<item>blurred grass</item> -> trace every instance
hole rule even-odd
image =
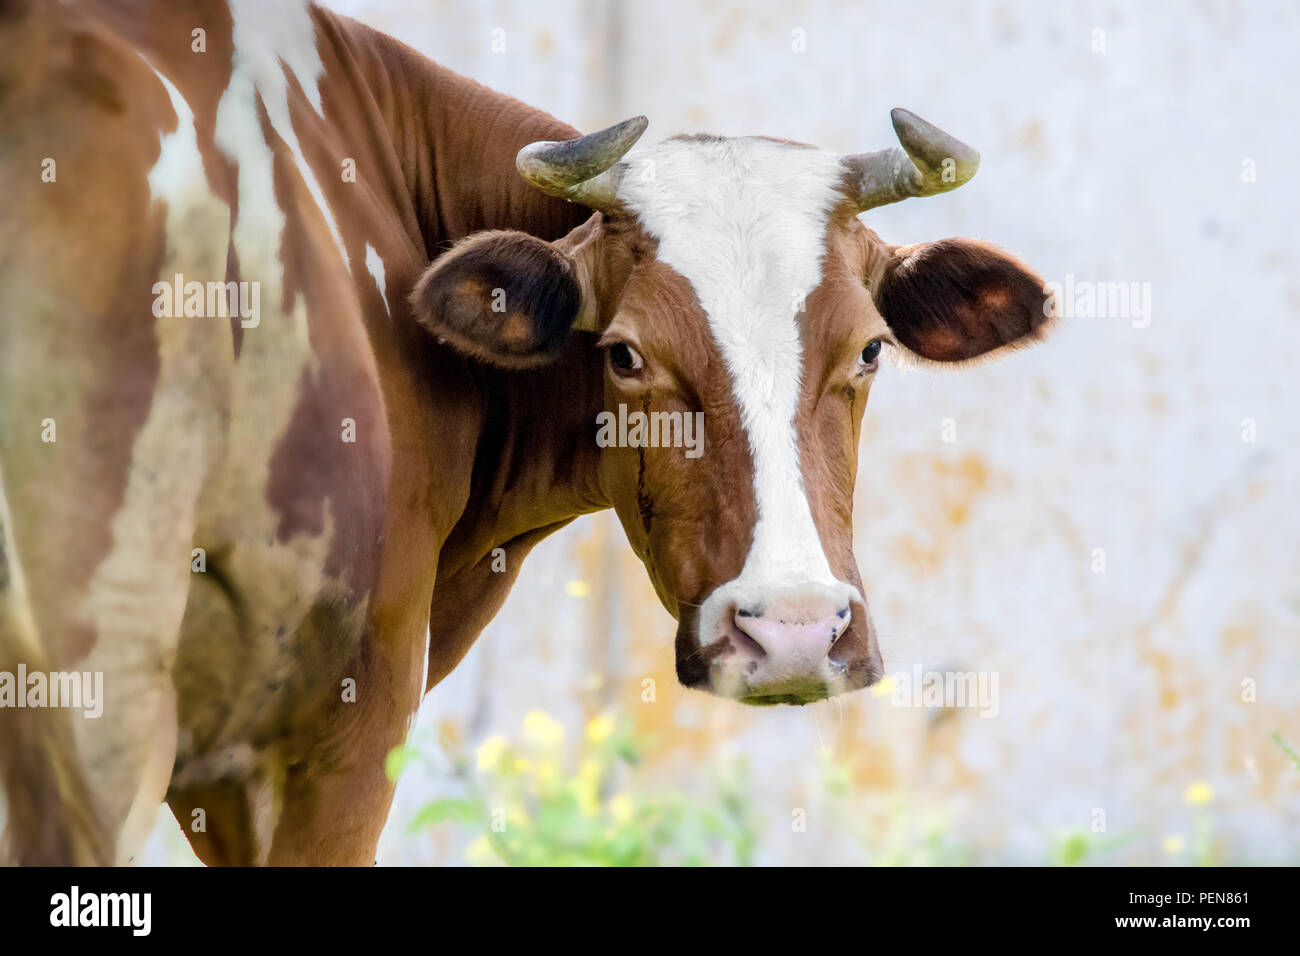
[[[705,798],[637,781],[636,772],[649,741],[635,736],[627,724],[603,716],[590,721],[576,749],[565,749],[563,728],[545,713],[535,710],[525,718],[520,742],[511,742],[500,736],[488,737],[470,756],[446,728],[438,740],[463,791],[460,796],[437,799],[424,806],[406,830],[413,835],[447,823],[467,828],[474,836],[465,856],[474,864],[602,866],[702,865],[709,864],[751,865],[759,829],[745,796],[750,781],[742,761],[707,776]],[[388,773],[395,778],[420,752],[415,748],[400,748],[389,754]]]
[[[424,804],[406,829],[411,836],[449,829],[469,841],[464,857],[474,865],[565,866],[753,865],[768,835],[751,798],[755,784],[744,758],[715,761],[699,774],[690,793],[645,778],[641,765],[655,741],[634,731],[630,722],[601,715],[588,722],[580,740],[567,743],[563,726],[541,710],[526,715],[516,740],[490,735],[470,753],[450,725],[443,725],[435,745],[449,766],[455,793]],[[951,813],[918,804],[904,792],[865,796],[854,788],[852,763],[822,747],[809,802],[833,821],[838,841],[836,852],[847,863],[884,866],[962,866],[980,863],[980,850],[954,838]],[[1081,827],[1043,831],[1042,864],[1059,866],[1104,865],[1122,862],[1118,854],[1156,836],[1131,832],[1108,834]],[[1208,783],[1195,781],[1186,788],[1183,802],[1193,809],[1190,840],[1177,831],[1159,838],[1159,852],[1172,864],[1206,866],[1249,861],[1219,859],[1211,810],[1215,795]],[[386,770],[395,781],[410,764],[433,756],[417,742],[391,751]],[[1275,732],[1274,741],[1300,769],[1300,758]]]

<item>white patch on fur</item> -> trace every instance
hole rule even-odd
[[[419,692],[416,705],[411,711],[407,721],[406,735],[408,739],[419,718],[420,708],[426,690],[428,679],[428,666],[431,650],[431,631],[426,627],[421,668],[419,672]]]
[[[0,652],[20,652],[30,660],[36,660],[42,657],[34,616],[29,601],[23,569],[18,555],[12,518],[4,486],[3,475],[0,471],[0,561],[8,578],[8,595],[0,594],[0,601],[7,602],[7,607],[0,605],[10,616],[9,623],[11,647],[0,647]],[[0,661],[0,667],[5,667],[15,663],[7,658]],[[0,792],[0,804],[4,795]]]
[[[243,0],[232,4],[234,49],[231,81],[217,104],[215,144],[238,165],[238,217],[222,238],[221,276],[226,271],[225,244],[233,242],[242,281],[261,282],[261,323],[242,333],[237,362],[227,328],[225,350],[205,353],[208,370],[227,360],[219,403],[225,427],[215,446],[222,450],[205,489],[196,535],[225,544],[228,585],[242,599],[246,634],[271,634],[281,627],[295,628],[326,588],[333,586],[324,569],[335,527],[332,511],[327,508],[320,531],[303,530],[286,539],[278,533],[283,517],[268,496],[276,453],[288,432],[302,396],[304,373],[319,365],[309,337],[306,296],[284,296],[286,275],[280,252],[287,220],[295,219],[314,234],[319,225],[306,201],[282,209],[274,193],[275,156],[258,120],[257,101],[260,95],[276,134],[288,144],[309,187],[314,181],[301,156],[290,120],[286,69],[291,71],[313,109],[321,110],[318,81],[322,68],[309,11],[299,3],[262,4]],[[229,721],[241,729],[252,726],[259,697],[249,692],[230,702]],[[329,248],[312,242],[303,254],[326,259],[315,264],[330,271],[349,269],[342,246],[337,261]],[[312,190],[327,222],[330,217],[316,190]]]
[[[280,796],[281,786],[277,786],[277,781],[272,779],[260,779],[252,778],[246,785],[252,829],[256,843],[257,865],[262,866],[266,865],[273,843],[275,832],[278,826],[282,807]]]
[[[148,415],[133,441],[125,491],[112,523],[112,548],[89,581],[81,616],[95,625],[97,641],[78,669],[104,672],[104,721],[73,721],[74,733],[89,783],[109,821],[117,825],[117,860],[131,860],[146,838],[171,774],[177,738],[176,696],[170,675],[192,575],[183,559],[190,551],[200,488],[211,459],[209,448],[219,426],[215,382],[220,379],[209,356],[228,353],[229,326],[187,319],[163,319],[155,324],[158,354],[157,379]],[[176,116],[176,129],[161,134],[159,157],[147,176],[153,198],[166,203],[166,248],[160,274],[219,275],[224,268],[230,221],[228,206],[212,193],[204,171],[191,109],[172,82],[155,70]]]
[[[385,268],[383,260],[371,244],[366,243],[365,263],[368,270],[375,282],[380,295],[383,300],[386,312],[391,316],[386,294]]]
[[[307,4],[290,0],[231,0],[229,5],[233,23],[232,77],[218,105],[215,135],[217,146],[239,164],[239,215],[234,233],[241,263],[279,263],[280,242],[285,220],[274,195],[272,154],[260,127],[256,100],[259,93],[271,125],[289,149],[299,173],[326,222],[344,263],[348,261],[341,235],[316,176],[304,156],[290,117],[288,73],[292,73],[317,115],[323,114],[318,82],[324,68],[316,44],[314,26]],[[257,257],[245,258],[250,251]]]
[[[618,195],[659,243],[658,258],[690,281],[727,365],[753,456],[757,517],[752,547],[740,576],[710,597],[700,615],[701,639],[708,644],[724,602],[761,603],[776,591],[805,590],[815,597],[846,603],[858,591],[835,578],[821,546],[802,479],[795,422],[802,372],[798,302],[819,284],[826,231],[832,209],[840,199],[841,166],[837,155],[755,138],[709,140],[669,140],[631,156]]]

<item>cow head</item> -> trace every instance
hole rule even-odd
[[[678,137],[623,158],[646,125],[641,117],[572,142],[532,144],[519,154],[518,168],[536,187],[598,210],[589,222],[553,244],[514,231],[486,233],[468,239],[428,269],[412,295],[418,316],[437,333],[474,356],[508,368],[545,362],[559,353],[574,328],[587,331],[605,366],[603,427],[616,423],[618,441],[602,453],[601,482],[663,603],[677,619],[677,672],[682,683],[752,703],[803,703],[870,684],[882,676],[882,663],[852,547],[852,507],[861,416],[884,347],[931,362],[956,363],[1037,338],[1046,317],[1044,282],[1010,255],[982,242],[956,238],[904,247],[887,244],[857,218],[870,207],[956,188],[975,174],[976,152],[904,110],[893,111],[901,148],[843,157],[787,142],[761,138]]]

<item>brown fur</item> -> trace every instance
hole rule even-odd
[[[513,154],[528,141],[572,137],[571,127],[427,62],[396,42],[341,17],[314,11],[328,123],[309,109],[291,82],[291,111],[304,152],[317,174],[355,264],[364,263],[367,241],[383,256],[388,277],[384,301],[363,266],[348,277],[295,167],[263,118],[263,132],[275,145],[275,189],[285,215],[283,299],[262,309],[305,307],[314,365],[275,388],[240,387],[260,403],[251,418],[233,412],[227,384],[252,370],[277,328],[226,326],[225,360],[207,345],[192,353],[210,359],[208,380],[193,382],[229,437],[210,448],[192,543],[208,551],[208,573],[194,576],[173,667],[181,735],[173,779],[175,810],[188,833],[194,800],[205,801],[212,838],[193,836],[206,861],[369,862],[393,790],[382,769],[385,752],[401,741],[425,682],[420,667],[439,558],[452,570],[471,558],[443,545],[464,513],[485,413],[481,387],[501,388],[415,325],[402,303],[432,253],[473,230],[514,227],[553,240],[590,214],[528,188],[513,170]],[[88,582],[115,546],[111,533],[139,429],[153,402],[159,357],[149,308],[164,246],[162,205],[151,202],[144,176],[157,159],[160,134],[178,129],[167,97],[137,50],[173,81],[192,110],[210,190],[235,216],[237,169],[214,142],[216,105],[230,78],[230,16],[222,3],[86,5],[42,5],[6,34],[0,164],[15,190],[4,223],[4,248],[20,254],[3,263],[0,382],[0,468],[13,508],[36,620],[35,649],[6,646],[0,662],[73,668],[104,640],[96,621],[77,614]],[[146,754],[120,762],[111,788],[79,782],[89,754],[54,731],[68,714],[6,711],[0,751],[9,798],[11,856],[21,862],[106,862]],[[267,590],[292,568],[290,550],[315,541],[323,558],[320,593]],[[265,431],[278,420],[265,487],[249,486],[239,433]],[[266,841],[253,834],[249,801],[264,781],[282,788],[283,814]],[[208,53],[200,57],[174,41],[178,23],[207,30]],[[261,263],[236,262],[232,245],[219,278],[259,280]],[[58,444],[40,445],[40,418],[58,419]],[[342,155],[356,159],[360,181],[345,184],[337,173]],[[58,184],[39,183],[40,159],[58,159]],[[343,676],[359,684],[358,705],[339,704]],[[343,417],[356,420],[356,444],[338,441]],[[96,734],[124,726],[118,709],[98,722]],[[187,329],[215,335],[219,324],[191,319]],[[159,557],[189,571],[186,553]],[[492,124],[465,123],[466,114],[494,117]],[[32,309],[33,296],[49,298],[49,309]],[[122,685],[110,663],[105,686]],[[165,475],[176,463],[159,461],[150,466]]]
[[[751,544],[756,512],[753,490],[753,465],[729,374],[688,281],[670,267],[647,255],[636,262],[624,286],[618,316],[603,328],[602,342],[630,341],[645,358],[648,374],[632,382],[608,381],[601,410],[616,412],[619,403],[641,412],[705,413],[705,453],[691,460],[678,448],[607,448],[601,462],[601,483],[665,607],[677,618],[677,674],[686,686],[700,686],[707,679],[706,653],[695,630],[695,610],[716,587],[739,574]]]
[[[170,770],[169,803],[205,863],[370,863],[393,793],[383,759],[403,738],[422,693],[453,669],[500,605],[530,548],[577,515],[614,506],[664,605],[678,617],[678,671],[685,684],[703,684],[719,648],[695,634],[695,606],[743,567],[754,527],[753,465],[725,366],[688,281],[656,259],[656,242],[624,214],[599,215],[539,193],[516,175],[513,156],[527,142],[572,138],[571,127],[426,61],[393,39],[313,7],[324,117],[291,81],[290,118],[345,245],[345,264],[293,158],[261,110],[284,227],[279,267],[239,260],[223,224],[240,222],[238,165],[215,144],[216,107],[231,78],[232,18],[218,0],[147,4],[89,0],[82,6],[36,5],[0,36],[0,171],[15,188],[0,234],[0,469],[30,594],[0,580],[0,666],[103,667],[115,710],[74,736],[56,711],[19,719],[1,712],[0,769],[9,796],[12,851],[18,862],[105,862],[156,769]],[[934,244],[897,255],[846,211],[830,224],[824,276],[803,317],[804,383],[795,426],[813,519],[835,574],[858,585],[850,525],[858,432],[867,389],[846,373],[868,336],[888,332],[927,358],[960,359],[1035,334],[1029,272],[982,244]],[[262,281],[280,292],[261,327],[151,317],[149,287],[175,263],[216,278]],[[140,54],[171,80],[191,108],[209,202],[190,211],[212,217],[169,232],[167,202],[152,196],[146,177],[180,118]],[[688,460],[679,449],[597,448],[595,415],[618,408],[706,413],[705,457]],[[856,687],[880,676],[879,653],[864,606],[837,647]],[[604,347],[629,341],[647,359],[647,374],[631,380],[606,375]],[[175,41],[180,26],[207,30],[209,53],[199,58]],[[51,152],[59,157],[60,184],[44,187],[32,173]],[[367,244],[384,260],[385,289],[364,269]],[[58,418],[58,444],[39,443],[39,419]],[[177,448],[160,450],[155,416],[171,423]],[[208,571],[189,574],[190,546],[206,549]],[[358,183],[338,176],[340,158],[356,160]],[[490,311],[492,289],[506,289],[506,312]],[[207,833],[191,831],[192,810],[206,810]],[[338,440],[343,418],[355,423],[356,443]],[[356,682],[356,704],[340,699],[342,681]],[[507,574],[492,568],[494,548],[505,550]]]
[[[1011,256],[990,244],[970,239],[949,239],[892,249],[877,286],[872,289],[876,305],[900,343],[923,358],[939,362],[965,361],[1008,345],[1033,340],[1049,318],[1044,281]]]
[[[20,661],[33,671],[70,667],[93,648],[97,631],[76,612],[96,571],[113,547],[112,517],[123,503],[133,444],[147,416],[158,373],[157,345],[150,317],[150,290],[162,256],[159,215],[149,205],[144,175],[157,154],[157,133],[172,114],[157,86],[127,98],[122,88],[147,70],[131,48],[93,19],[51,4],[35,4],[0,30],[0,129],[0,168],[5,182],[23,186],[9,190],[0,229],[0,466],[14,525],[8,531],[21,548],[6,558],[25,573],[31,632],[22,642],[11,573],[0,600],[0,668],[12,671]],[[0,710],[0,759],[9,796],[11,858],[28,863],[111,862],[113,839],[105,811],[73,743],[71,718],[66,712]],[[42,184],[37,174],[44,156],[57,159],[57,182]],[[48,416],[57,422],[57,443],[40,443],[40,421]],[[95,235],[95,243],[66,244],[65,237]],[[121,133],[101,138],[95,131],[111,127]]]
[[[418,322],[468,355],[508,368],[522,368],[554,361],[567,338],[580,306],[580,293],[573,261],[545,242],[520,232],[495,231],[482,233],[462,242],[437,260],[418,281],[410,299]]]

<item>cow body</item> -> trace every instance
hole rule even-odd
[[[890,247],[856,218],[872,205],[953,189],[975,173],[974,151],[902,110],[893,117],[903,148],[842,158],[776,139],[677,137],[620,162],[645,125],[642,118],[581,138],[559,121],[439,68],[388,37],[314,7],[290,3],[0,3],[0,180],[12,189],[0,241],[0,670],[102,672],[102,718],[49,709],[0,709],[0,767],[8,800],[10,854],[23,863],[130,860],[164,797],[206,863],[370,863],[393,794],[383,758],[404,739],[423,692],[452,670],[502,603],[529,549],[578,515],[613,506],[677,629],[677,673],[684,684],[752,703],[804,703],[878,680],[881,659],[852,548],[852,499],[860,422],[882,343],[931,361],[959,361],[1036,337],[1046,317],[1042,281],[998,249],[964,240]],[[666,447],[600,447],[597,422],[628,410],[703,421],[702,457]]]
[[[428,64],[396,42],[322,10],[287,4],[270,20],[256,3],[16,9],[6,31],[2,177],[19,188],[3,226],[0,458],[10,576],[22,569],[25,636],[18,636],[17,596],[10,592],[8,649],[40,644],[25,660],[105,673],[105,718],[68,721],[96,822],[41,824],[23,800],[46,776],[29,767],[11,779],[10,830],[24,860],[129,858],[165,793],[206,861],[369,862],[392,790],[382,773],[384,752],[402,741],[423,690],[454,667],[500,603],[529,546],[596,502],[576,484],[568,501],[554,471],[574,466],[534,443],[526,461],[511,443],[530,432],[527,417],[549,411],[436,342],[407,319],[405,297],[418,273],[446,242],[482,228],[517,228],[555,239],[590,213],[532,190],[513,173],[514,154],[529,141],[574,135],[566,125]],[[152,315],[156,280],[259,283],[259,316]],[[559,395],[545,380],[567,375],[555,366],[533,374],[535,394]],[[491,573],[490,552],[505,547],[507,573]],[[431,655],[426,636],[432,600],[439,622]],[[204,809],[207,832],[193,832],[191,810]],[[56,161],[54,182],[40,181],[44,157]],[[41,442],[43,420],[54,420],[55,441]],[[205,31],[205,52],[191,49],[194,28]],[[528,489],[547,490],[549,503],[527,499]]]

